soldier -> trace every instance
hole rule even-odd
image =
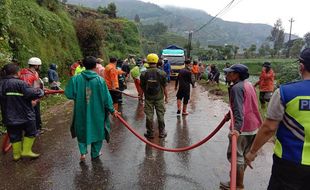
[[[156,67],[156,65],[159,59],[157,55],[152,53],[147,56],[147,62],[150,67],[145,71],[141,73],[141,87],[144,92],[145,100],[144,111],[146,115],[146,126],[147,132],[143,135],[147,138],[152,139],[154,138],[153,121],[154,110],[155,108],[158,120],[159,136],[161,138],[165,138],[167,135],[165,128],[164,115],[165,113],[164,100],[167,104],[168,100],[167,89],[166,90],[167,82],[166,73]]]

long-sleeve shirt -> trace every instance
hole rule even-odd
[[[119,83],[118,76],[119,74],[123,74],[124,72],[120,70],[118,70],[116,69],[116,65],[112,63],[110,63],[105,67],[104,76],[105,80],[108,87],[108,89],[115,89],[119,88]]]
[[[233,114],[234,118],[234,128],[239,131],[240,131],[244,134],[251,134],[251,135],[256,133],[256,131],[260,126],[262,122],[260,114],[258,108],[258,102],[255,90],[251,83],[247,81],[240,81],[231,86],[229,90],[230,104]]]
[[[274,81],[275,75],[272,69],[269,70],[269,72],[266,72],[265,68],[261,73],[259,80],[255,85],[259,85],[259,88],[261,92],[272,92],[274,89]]]
[[[1,79],[0,84],[0,96],[1,112],[4,124],[10,126],[15,125],[19,125],[25,123],[29,121],[35,121],[35,115],[33,107],[31,101],[39,98],[44,95],[44,91],[38,88],[34,88],[29,85],[24,81],[12,76],[8,76]]]

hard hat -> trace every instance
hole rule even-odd
[[[40,59],[36,57],[33,57],[29,59],[28,62],[29,65],[42,65],[41,59]]]
[[[157,63],[159,59],[158,55],[157,54],[151,53],[152,54],[148,54],[147,57],[147,63],[153,63],[157,64]]]

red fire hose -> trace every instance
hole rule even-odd
[[[44,93],[47,95],[52,94],[63,94],[64,92],[64,90],[58,90],[44,89]],[[139,96],[135,96],[130,94],[128,94],[119,90],[113,89],[112,91],[120,92],[121,93],[129,97],[136,98],[140,98]]]
[[[203,144],[209,140],[223,127],[226,122],[226,117],[222,120],[220,124],[215,128],[215,130],[210,133],[206,138],[199,142],[193,145],[187,147],[177,148],[171,149],[173,148],[168,148],[162,147],[149,141],[144,138],[133,129],[119,114],[117,117],[134,135],[142,141],[148,145],[149,145],[159,150],[171,152],[178,152],[187,151],[195,148]],[[231,137],[232,142],[231,165],[231,170],[230,189],[232,190],[236,190],[236,185],[237,165],[237,136],[233,133]],[[232,111],[230,111],[231,124],[230,128],[233,129],[234,122],[234,118],[232,114]]]
[[[8,152],[11,148],[12,146],[9,140],[9,137],[7,133],[6,133],[3,140],[2,147],[2,151],[4,154]]]
[[[223,127],[226,122],[226,121],[225,117],[221,122],[215,129],[215,130],[210,133],[206,138],[199,142],[193,145],[187,147],[177,148],[168,148],[162,147],[147,140],[135,131],[134,130],[119,114],[117,117],[132,133],[138,138],[145,143],[159,150],[171,152],[181,152],[190,150],[195,148],[203,144],[209,140]]]
[[[110,89],[110,91],[113,91],[121,93],[129,97],[136,98],[140,98],[140,96],[136,96],[129,94],[126,93],[117,89]]]
[[[64,90],[58,90],[44,89],[44,93],[45,95],[54,94],[63,94],[64,92]]]
[[[231,158],[231,170],[230,189],[232,190],[236,190],[236,186],[237,168],[237,138],[236,134],[232,134],[231,139],[232,143]],[[230,113],[231,123],[230,128],[231,130],[234,129],[234,118],[233,113],[230,109]]]

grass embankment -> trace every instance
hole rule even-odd
[[[22,67],[25,67],[28,59],[34,56],[41,58],[43,64],[42,67],[42,72],[45,74],[50,63],[56,63],[59,67],[59,73],[63,74],[67,72],[68,65],[72,64],[77,59],[82,55],[80,50],[72,20],[64,9],[62,5],[58,3],[58,6],[51,10],[51,7],[40,6],[35,0],[2,0],[3,5],[0,10],[7,13],[4,17],[0,17],[0,22],[5,24],[0,24],[2,30],[0,33],[0,50],[7,50],[3,52],[10,52],[9,54],[20,61]],[[0,59],[5,61],[0,64],[8,63],[8,60]]]
[[[298,69],[298,65],[296,62],[297,59],[270,59],[258,58],[256,59],[245,59],[227,60],[217,61],[219,60],[205,62],[205,64],[215,64],[219,69],[221,71],[225,68],[225,64],[227,61],[230,65],[234,64],[239,63],[246,65],[249,69],[250,76],[251,75],[259,76],[262,69],[262,66],[265,61],[267,61],[271,62],[273,70],[274,70],[276,77],[277,85],[293,81],[299,79]]]

